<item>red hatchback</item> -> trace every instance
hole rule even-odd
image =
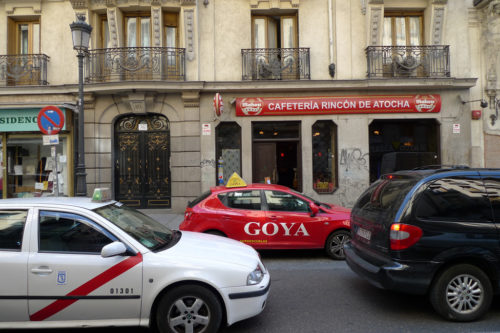
[[[183,221],[180,226],[180,230],[202,232],[216,234],[238,240],[252,246],[257,249],[307,249],[324,248],[327,254],[334,259],[344,259],[344,245],[350,238],[350,210],[339,206],[319,202],[285,186],[264,184],[251,184],[244,187],[229,188],[224,186],[213,187],[207,192],[188,204]]]

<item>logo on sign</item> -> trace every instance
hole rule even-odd
[[[415,108],[416,108],[418,112],[432,112],[432,110],[436,107],[437,103],[437,101],[434,96],[430,95],[417,95],[415,98]]]
[[[263,100],[260,98],[243,98],[240,106],[243,113],[248,116],[260,114],[263,108],[263,104],[264,104]]]
[[[59,271],[57,275],[57,283],[58,285],[62,285],[66,284],[66,272],[64,271]]]

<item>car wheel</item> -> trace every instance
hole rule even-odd
[[[328,256],[334,259],[339,260],[345,260],[344,248],[344,244],[351,240],[351,233],[345,230],[341,230],[331,233],[327,239],[325,246],[325,250]]]
[[[487,275],[480,269],[475,266],[467,264],[460,264],[449,268],[440,274],[433,284],[430,293],[430,300],[434,308],[439,314],[448,319],[456,321],[472,321],[477,319],[484,315],[489,309],[492,299],[492,288],[491,283]]]
[[[225,237],[227,236],[223,233],[219,231],[215,230],[209,230],[204,232],[205,233],[218,236]]]
[[[157,325],[159,332],[163,333],[172,332],[179,333],[183,332],[206,333],[210,333],[217,332],[221,323],[222,315],[222,309],[219,301],[212,291],[198,285],[182,285],[166,293],[161,300],[157,309],[156,318]]]

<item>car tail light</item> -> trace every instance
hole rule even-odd
[[[423,232],[420,228],[412,225],[402,224],[397,223],[391,225],[390,238],[390,246],[391,250],[403,250],[408,248],[415,244],[422,236]]]
[[[186,211],[184,216],[184,220],[187,221],[189,221],[192,215],[192,212],[190,211]]]

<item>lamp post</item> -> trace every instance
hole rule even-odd
[[[73,22],[70,26],[72,32],[73,48],[77,51],[79,74],[78,73],[79,79],[78,116],[78,159],[76,169],[76,179],[77,183],[76,190],[76,196],[87,196],[86,172],[85,167],[84,134],[84,106],[83,99],[84,101],[83,88],[83,60],[88,50],[90,35],[93,27],[86,23],[84,15],[77,15],[77,21]]]

